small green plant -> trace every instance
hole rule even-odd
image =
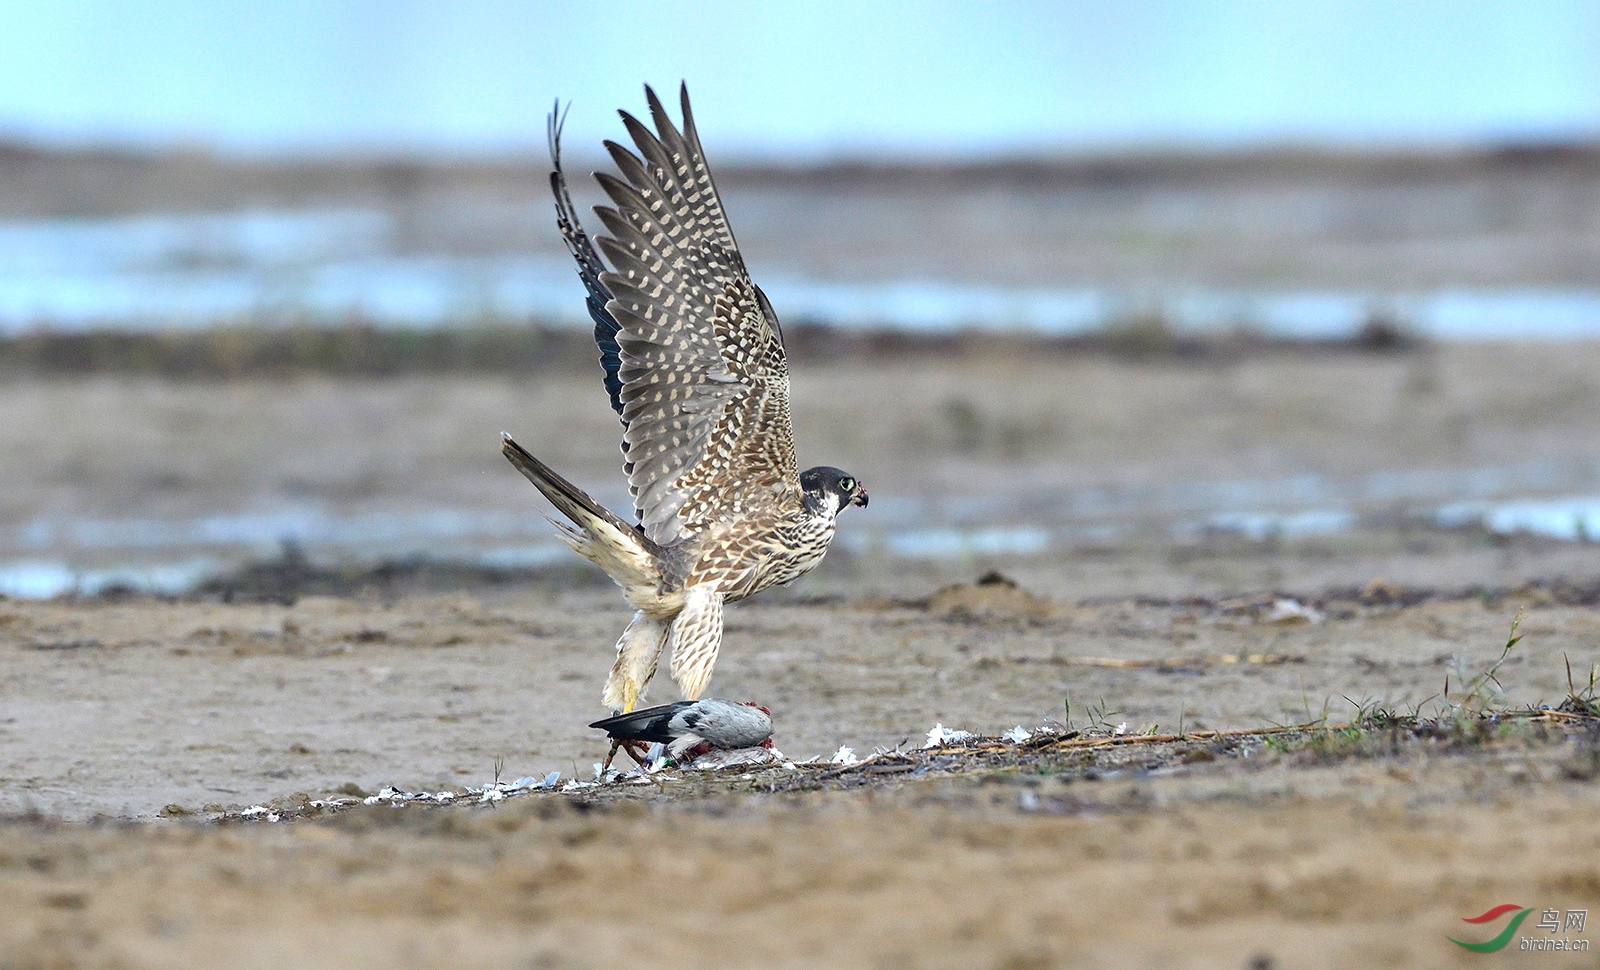
[[[1313,717],[1309,706],[1309,696],[1305,684],[1303,674],[1301,678],[1302,700],[1302,705],[1305,713],[1306,723],[1316,724],[1319,728],[1325,727],[1327,723],[1329,699],[1325,696],[1319,716]]]
[[[1497,676],[1499,670],[1523,637],[1517,632],[1525,615],[1525,610],[1520,607],[1511,624],[1507,640],[1500,655],[1484,669],[1469,677],[1460,668],[1457,673],[1463,681],[1459,700],[1451,705],[1449,679],[1447,674],[1444,693],[1444,700],[1448,709],[1457,720],[1475,720],[1490,713],[1490,705],[1498,702],[1504,693],[1504,688]]]
[[[1095,704],[1090,706],[1087,712],[1088,724],[1086,730],[1099,729],[1109,731],[1115,730],[1109,719],[1122,713],[1121,711],[1108,709],[1102,695]],[[1069,730],[1073,729],[1070,696],[1064,699],[1066,725]]]
[[[1387,729],[1406,724],[1414,724],[1418,719],[1419,713],[1415,711],[1409,715],[1404,714],[1387,704],[1368,698],[1358,702],[1345,695],[1341,695],[1346,702],[1351,704],[1355,711],[1350,720],[1350,725],[1369,730]]]
[[[1586,686],[1580,690],[1574,683],[1570,659],[1564,655],[1569,691],[1568,695],[1556,709],[1592,717],[1600,717],[1600,664],[1592,664],[1588,676]]]

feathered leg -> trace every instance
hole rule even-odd
[[[656,668],[669,632],[666,624],[649,618],[642,612],[638,612],[617,643],[617,657],[605,686],[602,701],[608,707],[628,714],[634,710]]]
[[[687,591],[685,606],[673,621],[669,638],[672,650],[671,671],[686,700],[697,700],[709,684],[722,637],[724,595],[705,586],[695,586]]]

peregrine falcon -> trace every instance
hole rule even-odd
[[[551,113],[548,131],[558,226],[585,286],[607,392],[623,426],[622,454],[637,519],[631,523],[603,507],[505,435],[502,452],[572,523],[557,523],[560,538],[616,581],[636,613],[617,644],[617,657],[603,692],[603,704],[626,713],[634,710],[664,651],[670,649],[672,675],[686,699],[697,700],[708,685],[722,639],[724,604],[797,579],[820,563],[834,535],[836,515],[846,506],[867,506],[869,497],[858,479],[834,467],[797,468],[789,407],[789,380],[782,330],[767,296],[751,281],[725,216],[696,131],[685,86],[680,92],[683,129],[676,128],[654,92],[645,87],[655,133],[626,112],[619,112],[639,154],[608,140],[605,144],[623,178],[596,172],[597,180],[614,205],[594,208],[607,233],[591,240],[579,223],[560,163],[561,116]]]

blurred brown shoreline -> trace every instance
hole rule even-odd
[[[178,379],[254,378],[306,374],[365,376],[465,373],[522,375],[594,366],[596,348],[587,330],[541,324],[502,324],[427,329],[382,327],[355,323],[343,326],[220,326],[196,330],[123,331],[119,330],[56,331],[39,329],[0,339],[0,375],[45,377],[51,375],[136,374]],[[790,358],[799,362],[915,358],[961,362],[989,359],[1099,356],[1131,360],[1207,362],[1268,354],[1377,354],[1411,352],[1427,345],[1400,323],[1377,315],[1348,339],[1289,339],[1243,330],[1198,334],[1179,333],[1159,316],[1129,318],[1091,332],[1061,336],[973,329],[928,333],[797,323],[783,328]]]
[[[299,207],[339,202],[383,205],[434,195],[483,195],[506,201],[546,201],[548,161],[542,152],[522,156],[449,159],[407,155],[253,158],[224,155],[202,148],[147,150],[113,147],[61,148],[0,140],[0,217],[103,216],[143,212],[202,211],[258,206]],[[1600,186],[1600,141],[1522,143],[1438,149],[1345,149],[1291,146],[1209,151],[1173,149],[1061,156],[1005,157],[990,161],[844,160],[798,165],[727,162],[718,165],[717,176],[723,188],[914,190],[1155,188],[1213,183],[1322,183],[1332,185],[1415,185],[1469,181],[1557,181],[1571,185]],[[573,171],[583,172],[602,163],[587,156],[568,160]]]
[[[861,160],[798,166],[715,163],[718,182],[747,260],[758,279],[776,271],[844,283],[868,280],[950,280],[1004,287],[1104,288],[1130,294],[1183,286],[1393,293],[1456,288],[1600,287],[1600,143],[1578,142],[1441,150],[1348,151],[1290,147],[1205,153],[1176,151],[964,161]],[[64,150],[0,142],[0,220],[109,218],[188,213],[303,210],[376,212],[388,219],[384,246],[397,254],[492,255],[535,253],[564,260],[552,219],[543,153],[511,158],[445,159],[382,157],[248,159],[202,151]],[[580,210],[601,199],[588,174],[601,160],[576,154],[567,161]],[[205,230],[192,227],[197,247],[205,252]]]

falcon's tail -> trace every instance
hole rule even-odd
[[[638,606],[640,597],[655,598],[662,578],[658,563],[659,547],[634,526],[621,519],[516,443],[509,434],[503,433],[502,451],[509,461],[558,509],[578,528],[557,523],[560,537],[577,552],[598,565],[619,584]]]
[[[642,709],[593,722],[589,727],[604,730],[613,739],[669,744],[679,736],[671,728],[673,718],[686,709],[695,706],[695,701],[680,701],[674,703]]]

